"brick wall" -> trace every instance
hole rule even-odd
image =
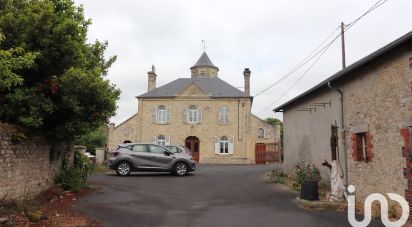
[[[28,135],[26,139],[22,139],[18,142],[14,140],[15,136],[20,130],[12,125],[0,123],[0,200],[5,196],[7,202],[16,199],[20,199],[34,196],[43,191],[48,189],[53,182],[55,176],[58,172],[61,166],[63,157],[72,157],[72,145],[61,143],[55,143],[52,147],[51,143],[41,136],[33,135]],[[50,153],[51,149],[55,152]]]
[[[407,178],[407,187],[405,190],[405,196],[407,201],[409,202],[410,210],[412,210],[412,157],[411,136],[412,138],[411,129],[409,128],[402,128],[400,131],[401,136],[404,138],[404,145],[402,148],[402,156],[405,157],[406,164],[406,168],[404,168],[404,176],[406,180]],[[410,213],[410,216],[409,218],[411,221],[412,217],[412,213]]]

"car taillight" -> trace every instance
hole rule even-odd
[[[112,157],[116,157],[119,153],[120,152],[112,152],[111,155]]]

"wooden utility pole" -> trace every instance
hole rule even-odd
[[[344,33],[345,25],[342,21],[341,24],[341,35],[342,51],[342,64],[343,70],[346,66],[345,50],[345,44]]]

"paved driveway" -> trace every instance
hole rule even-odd
[[[297,193],[293,192],[281,185],[264,183],[263,177],[270,169],[270,165],[198,165],[198,169],[195,173],[185,177],[176,177],[172,175],[162,173],[158,174],[144,173],[134,174],[128,177],[118,177],[113,174],[96,174],[89,179],[91,184],[101,185],[99,191],[80,200],[76,207],[101,221],[106,226],[203,226],[207,227],[218,226],[234,226],[238,227],[247,226],[259,227],[264,226],[279,226],[283,227],[292,226],[318,227],[331,226],[350,226],[347,220],[345,212],[320,211],[312,211],[299,208],[295,201]]]

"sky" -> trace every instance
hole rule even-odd
[[[137,96],[147,91],[147,73],[154,64],[156,68],[158,87],[177,79],[190,77],[190,67],[194,65],[203,52],[202,40],[206,40],[206,51],[211,60],[219,69],[219,77],[243,91],[244,84],[243,71],[246,67],[251,69],[251,95],[254,96],[289,72],[335,31],[331,38],[338,36],[340,22],[348,24],[366,12],[378,0],[261,0],[257,1],[247,0],[228,1],[220,0],[133,0],[75,0],[75,4],[84,6],[85,16],[93,21],[88,33],[89,43],[97,40],[109,42],[107,56],[117,55],[117,60],[110,69],[107,78],[122,91],[116,115],[110,121],[119,124],[137,112]],[[347,66],[412,30],[412,0],[389,0],[368,14],[345,32],[346,58]],[[281,113],[273,113],[272,109],[309,89],[338,71],[342,68],[341,51],[341,43],[339,38],[313,66],[308,72],[304,74],[311,62],[272,88],[254,98],[252,112],[262,118],[275,117],[282,119]]]

